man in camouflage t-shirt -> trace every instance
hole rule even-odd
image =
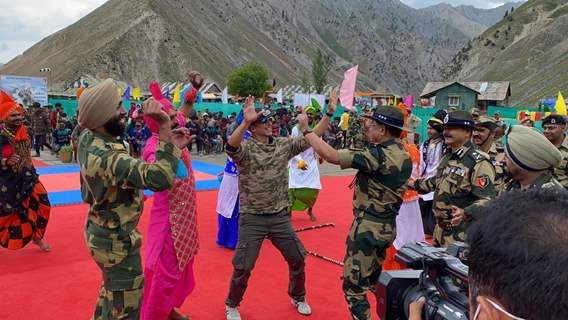
[[[363,130],[365,137],[369,143],[367,147],[363,149],[335,150],[309,131],[305,115],[298,118],[306,139],[319,155],[329,162],[340,165],[342,169],[353,168],[358,170],[353,186],[355,187],[353,201],[354,221],[348,235],[343,278],[343,291],[353,319],[360,320],[371,320],[370,306],[366,296],[370,287],[375,285],[380,275],[387,248],[391,245],[396,236],[395,223],[412,170],[411,159],[401,143],[400,138],[404,123],[404,115],[401,109],[389,107],[378,107],[372,115],[366,115]]]
[[[288,209],[291,205],[288,193],[288,162],[295,156],[308,149],[309,145],[303,137],[294,138],[288,137],[280,138],[272,137],[272,124],[269,111],[254,111],[254,98],[248,97],[243,110],[244,120],[236,129],[230,137],[226,147],[227,153],[237,165],[239,174],[240,209],[239,226],[239,238],[233,261],[233,270],[228,297],[225,301],[226,307],[226,319],[231,320],[241,319],[238,307],[243,298],[251,272],[254,266],[264,239],[267,237],[283,255],[289,265],[290,281],[288,292],[294,306],[301,315],[311,315],[311,309],[305,299],[305,249],[293,230]],[[329,123],[335,109],[333,105],[313,131],[322,136]],[[243,141],[243,136],[248,129],[252,136]]]

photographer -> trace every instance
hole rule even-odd
[[[482,219],[472,225],[468,232],[467,242],[471,248],[468,255],[469,267],[469,294],[471,320],[519,320],[523,319],[540,320],[565,319],[568,314],[568,272],[566,268],[568,261],[567,231],[568,229],[568,193],[561,189],[532,189],[524,192],[513,192],[507,193],[480,209],[485,212]],[[409,320],[422,319],[421,312],[426,301],[423,297],[411,304]]]

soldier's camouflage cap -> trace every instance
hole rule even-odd
[[[382,124],[402,130],[408,130],[404,126],[404,115],[403,111],[395,107],[381,106],[376,108],[372,115],[366,115],[362,117],[366,118],[371,119]]]
[[[482,127],[486,128],[490,130],[494,130],[498,128],[499,126],[498,122],[495,119],[487,117],[488,116],[480,116],[476,122],[475,125],[477,127]]]
[[[472,116],[469,112],[465,111],[457,110],[459,111],[452,111],[447,114],[444,119],[444,126],[450,126],[470,128],[473,129],[475,125],[475,122]]]

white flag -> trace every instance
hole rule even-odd
[[[276,97],[277,101],[277,103],[283,103],[283,89],[281,88],[277,93]]]
[[[225,87],[225,88],[222,93],[222,103],[227,104],[228,102],[228,87]]]

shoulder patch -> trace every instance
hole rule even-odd
[[[480,189],[484,189],[489,183],[489,179],[487,175],[485,175],[478,177],[476,180],[476,184]]]
[[[120,143],[106,143],[106,145],[110,150],[117,151],[126,152],[126,149],[124,145]]]

